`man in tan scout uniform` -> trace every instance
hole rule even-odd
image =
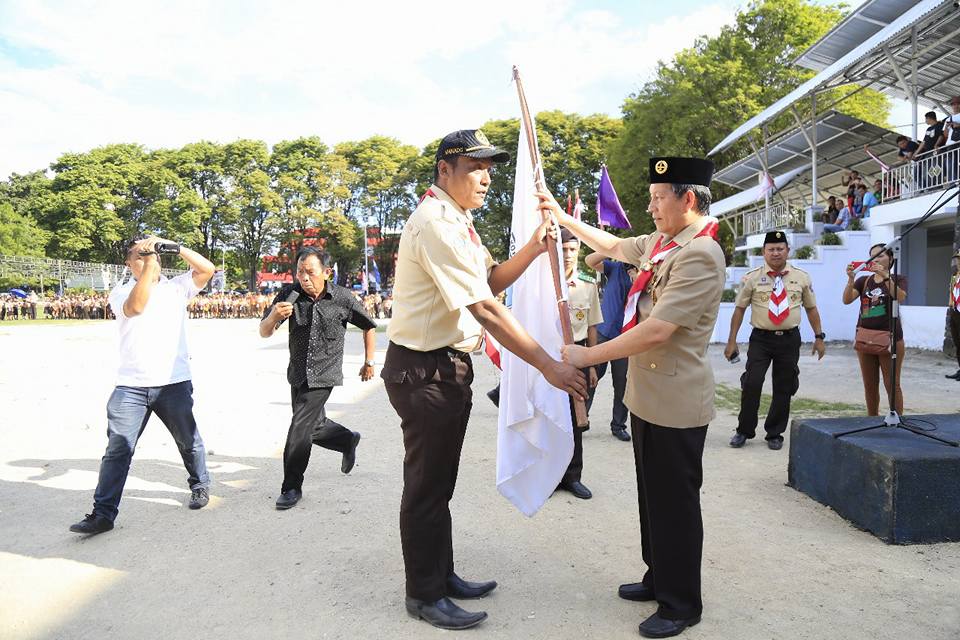
[[[549,194],[541,193],[542,207],[549,208],[562,223],[599,253],[641,267],[628,297],[623,334],[593,348],[570,346],[563,348],[564,360],[580,367],[629,356],[627,390],[624,402],[630,410],[637,477],[642,553],[647,570],[641,582],[620,585],[619,597],[637,601],[657,600],[659,609],[638,627],[644,637],[670,637],[699,622],[702,610],[700,569],[703,537],[699,492],[702,482],[702,457],[707,425],[714,416],[714,380],[706,353],[716,319],[725,278],[723,253],[716,240],[717,222],[707,214],[711,198],[709,186],[714,164],[707,160],[688,158],[651,158],[650,212],[658,232],[622,240],[566,215]]]
[[[568,291],[568,303],[573,339],[576,344],[591,347],[596,345],[598,340],[597,326],[603,322],[598,289],[594,281],[579,273],[577,269],[579,257],[580,243],[577,237],[567,229],[561,231],[561,240]],[[568,491],[579,499],[591,499],[592,493],[581,481],[583,462],[582,435],[590,427],[578,428],[572,398],[570,404],[574,441],[574,448],[572,458],[558,488]],[[586,403],[586,410],[590,411],[598,380],[597,368],[592,366],[583,370],[588,382],[589,394]]]
[[[816,334],[813,350],[821,360],[825,352],[824,337],[810,277],[806,272],[787,262],[789,248],[784,231],[771,231],[765,235],[763,250],[765,266],[745,273],[737,296],[724,355],[730,360],[737,352],[736,338],[747,307],[751,308],[751,323],[754,328],[750,337],[745,371],[741,378],[741,405],[736,432],[729,443],[731,447],[741,448],[747,440],[755,437],[761,393],[767,370],[772,362],[773,394],[765,425],[767,447],[773,450],[781,449],[789,415],[791,399],[798,389],[801,307],[805,309],[811,326]]]
[[[960,367],[960,250],[952,258],[952,264],[953,274],[950,281],[949,290],[948,324],[955,351],[955,356],[958,363],[958,367]],[[960,381],[960,368],[953,374],[946,374],[944,377]]]
[[[412,616],[444,629],[463,629],[477,625],[487,617],[485,612],[466,612],[449,599],[481,598],[497,586],[495,581],[479,583],[464,581],[454,571],[450,502],[453,495],[464,436],[472,405],[473,370],[470,352],[479,349],[485,329],[507,349],[538,369],[551,384],[581,398],[588,396],[583,374],[572,366],[553,360],[524,330],[494,296],[507,288],[547,246],[548,223],[541,225],[530,240],[503,264],[496,265],[474,229],[470,210],[482,206],[489,185],[491,164],[510,160],[507,153],[493,147],[479,130],[460,130],[443,137],[436,154],[434,182],[404,226],[400,239],[394,290],[393,317],[387,331],[390,341],[381,373],[390,402],[400,416],[404,447],[404,483],[400,511],[400,533],[406,576],[406,610]]]

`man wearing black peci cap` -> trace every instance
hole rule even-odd
[[[671,637],[698,623],[702,615],[701,566],[703,531],[699,494],[702,481],[702,457],[708,423],[714,418],[714,378],[706,353],[717,317],[725,276],[723,252],[716,240],[717,220],[708,216],[713,165],[708,159],[660,157],[650,159],[650,207],[657,232],[623,240],[565,214],[550,194],[540,193],[542,205],[598,253],[641,268],[628,293],[622,334],[594,347],[564,346],[563,361],[582,367],[629,356],[627,386],[624,402],[630,411],[637,480],[642,557],[647,569],[641,581],[619,586],[619,597],[634,601],[658,601],[657,611],[638,626],[644,637]]]
[[[736,339],[747,307],[751,308],[750,322],[754,328],[750,337],[745,371],[741,378],[741,404],[737,429],[729,444],[734,448],[741,448],[747,440],[755,437],[762,389],[767,370],[772,364],[773,390],[772,400],[764,424],[767,446],[773,450],[781,449],[790,411],[791,398],[798,389],[801,307],[805,309],[811,326],[816,334],[813,350],[821,360],[825,351],[821,322],[810,277],[806,272],[787,262],[789,250],[786,234],[781,231],[769,231],[765,237],[763,247],[764,266],[747,272],[744,276],[737,296],[724,355],[730,360],[737,351]]]
[[[480,130],[460,130],[443,137],[436,154],[434,182],[404,226],[399,245],[394,291],[393,317],[388,328],[389,345],[381,373],[390,402],[401,419],[404,448],[404,484],[400,510],[400,533],[406,580],[406,608],[409,615],[444,629],[464,629],[477,625],[487,617],[485,612],[467,612],[450,600],[481,598],[498,586],[494,581],[479,583],[465,581],[454,572],[450,505],[457,477],[460,454],[472,405],[473,368],[470,353],[480,348],[484,331],[488,331],[506,348],[537,368],[554,386],[585,399],[587,392],[583,374],[573,367],[552,359],[494,297],[508,287],[547,246],[548,223],[541,224],[528,242],[503,264],[495,263],[474,228],[470,211],[482,206],[489,186],[491,164],[508,162],[509,154],[492,146]]]

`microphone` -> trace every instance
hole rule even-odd
[[[295,288],[293,288],[284,301],[294,305],[294,314],[296,319],[299,325],[299,310],[295,303],[300,296],[300,292]],[[277,323],[276,327],[279,327],[287,318],[283,318]]]

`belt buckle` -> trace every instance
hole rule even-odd
[[[781,330],[776,330],[778,331],[774,331],[774,335],[778,336],[782,336],[785,335],[785,331]]]

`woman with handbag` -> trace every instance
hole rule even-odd
[[[862,375],[867,413],[872,416],[879,415],[879,380],[882,375],[888,398],[891,393],[891,348],[890,341],[891,303],[894,289],[900,304],[906,299],[905,279],[898,275],[895,283],[889,272],[894,254],[881,243],[870,248],[871,259],[867,266],[868,273],[854,280],[855,262],[847,266],[848,281],[843,292],[844,305],[860,300],[860,311],[857,324],[855,344]],[[903,399],[900,383],[904,352],[904,345],[902,329],[898,318],[894,331],[894,346],[896,350],[896,409],[899,414],[903,414]]]

